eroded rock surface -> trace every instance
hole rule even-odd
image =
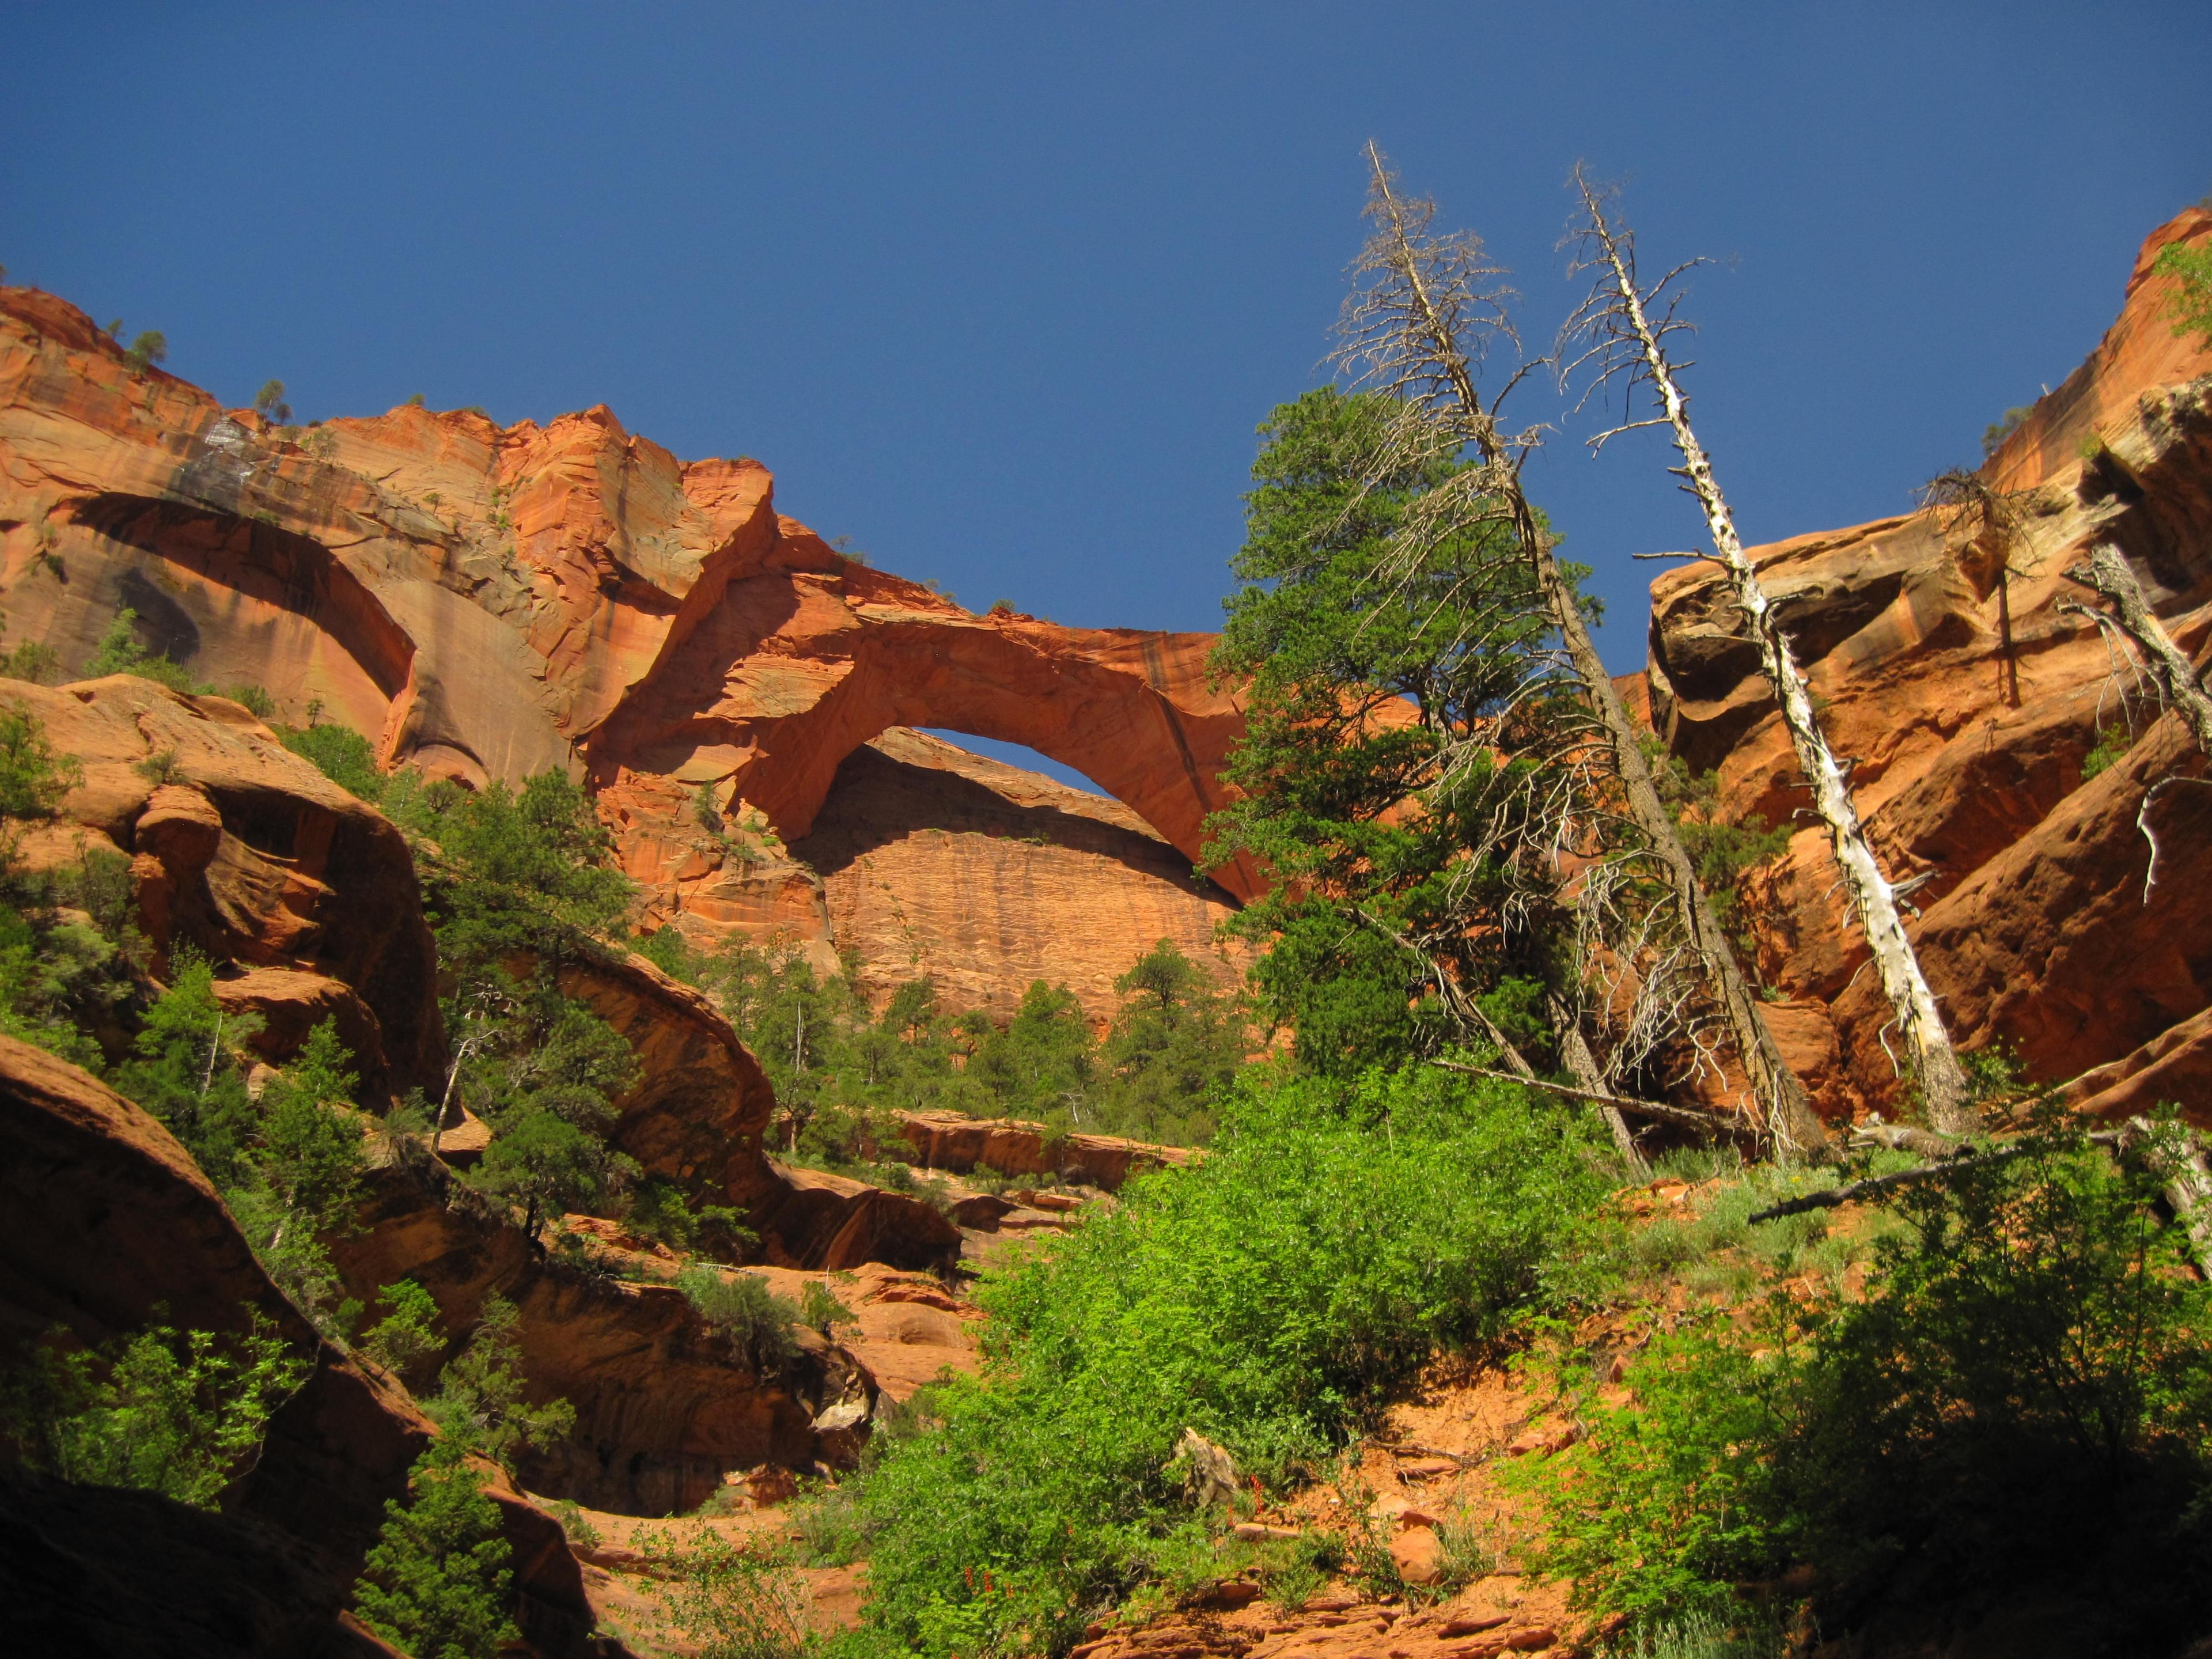
[[[281,1536],[239,1560],[242,1581],[223,1596],[246,1608],[264,1604],[278,1580],[334,1611],[354,1581],[383,1521],[385,1501],[404,1494],[407,1473],[434,1431],[400,1388],[322,1341],[259,1267],[223,1204],[187,1153],[155,1120],[82,1071],[10,1038],[0,1039],[0,1200],[10,1223],[0,1234],[0,1340],[11,1347],[59,1327],[86,1345],[133,1334],[157,1319],[177,1328],[240,1335],[258,1319],[314,1366],[307,1380],[271,1418],[258,1464],[235,1487],[235,1512]],[[514,1550],[522,1628],[541,1654],[590,1652],[591,1607],[558,1526],[485,1464],[480,1471]],[[171,1516],[162,1539],[185,1557],[206,1545],[206,1531]],[[332,1632],[333,1651],[348,1651],[350,1639]]]
[[[82,762],[83,781],[25,841],[24,859],[34,869],[76,862],[89,851],[128,856],[141,924],[161,956],[179,943],[247,969],[246,979],[226,988],[233,1005],[264,1015],[265,1050],[273,1060],[287,1057],[315,1020],[335,1017],[355,1051],[365,1089],[372,1097],[441,1085],[447,1050],[435,1000],[435,958],[409,851],[397,828],[282,745],[252,714],[225,698],[183,696],[145,678],[118,676],[58,689],[0,680],[0,703],[25,708],[40,719],[52,745]]]
[[[2063,1079],[2125,1057],[2212,1005],[2212,939],[2192,889],[2212,846],[2212,811],[2196,787],[2169,788],[2152,808],[2161,887],[2146,899],[2151,847],[2136,822],[2151,784],[2203,769],[2183,732],[2157,713],[2080,605],[2092,596],[2065,576],[2093,539],[2108,538],[2124,551],[2177,643],[2201,655],[2212,624],[2212,354],[2176,337],[2165,311],[2172,284],[2148,272],[2161,246],[2212,238],[2212,213],[2193,208],[2151,236],[2140,256],[2121,317],[2094,355],[1999,451],[1984,475],[2021,495],[2026,528],[2003,580],[1999,549],[1920,513],[1753,550],[1799,650],[1836,750],[1850,757],[1859,806],[1893,880],[1913,883],[1917,950],[1955,1036],[1966,1048],[2011,1044],[2038,1078]],[[1844,906],[1823,831],[1806,827],[1755,884],[1761,972],[1788,1000],[1774,1011],[1778,1036],[1830,1116],[1899,1105],[1899,1088],[1883,1041],[1888,1013]],[[1698,769],[1718,768],[1726,814],[1786,823],[1807,802],[1784,733],[1713,564],[1671,570],[1654,585],[1649,683],[1653,723],[1673,750]],[[2103,732],[2131,724],[2137,739],[2116,764],[2085,782],[2084,763]],[[2005,696],[2002,579],[2021,696],[2016,708]]]
[[[369,736],[383,760],[477,785],[556,767],[587,777],[658,919],[710,938],[784,931],[821,949],[858,948],[879,981],[918,959],[981,985],[1043,963],[1045,978],[1073,977],[1095,1018],[1109,1012],[1098,986],[1161,936],[1198,945],[1224,896],[1189,878],[1206,815],[1224,803],[1217,773],[1243,724],[1231,693],[1206,678],[1210,635],[1073,629],[1018,614],[972,615],[926,587],[846,558],[773,507],[771,475],[751,459],[682,462],[600,409],[501,428],[477,414],[406,409],[301,429],[273,428],[157,369],[134,374],[117,346],[71,305],[32,289],[0,289],[0,574],[14,635],[43,641],[77,672],[123,606],[137,612],[141,638],[219,687],[262,685],[294,724],[314,704]],[[963,912],[918,833],[936,827],[963,840],[977,809],[973,765],[943,766],[945,825],[908,799],[898,841],[848,850],[892,880],[893,921],[865,873],[828,887],[787,850],[813,830],[847,757],[891,727],[945,726],[1026,744],[1081,770],[1133,812],[1118,839],[1001,793],[987,813],[1046,823],[1044,848],[1002,850],[988,887],[999,904]],[[698,813],[702,785],[713,815],[761,824],[743,858]],[[1220,872],[1228,891],[1249,895],[1255,873],[1240,865]],[[884,781],[872,773],[851,786],[864,799]]]

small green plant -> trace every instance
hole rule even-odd
[[[1002,598],[993,601],[988,609],[988,614],[995,616],[1011,616],[1015,614],[1016,608],[1012,600]]]
[[[265,721],[276,714],[277,706],[275,698],[260,684],[241,684],[233,688],[224,695],[246,708],[258,718]]]
[[[366,738],[349,726],[331,722],[317,722],[312,716],[320,713],[319,706],[310,704],[311,721],[306,727],[277,726],[277,738],[287,749],[307,760],[331,781],[361,799],[374,804],[383,799],[387,780],[376,763],[375,751]]]
[[[2153,267],[2154,273],[2176,280],[2179,285],[2168,305],[2176,336],[2196,335],[2201,345],[2212,349],[2212,243],[2201,242],[2194,246],[2172,244],[2162,250]]]
[[[802,1316],[799,1308],[770,1291],[766,1280],[753,1273],[728,1272],[696,1264],[679,1273],[677,1283],[705,1322],[723,1337],[758,1375],[768,1376],[780,1371],[799,1352],[792,1333]]]
[[[439,1308],[430,1293],[412,1279],[403,1279],[384,1287],[378,1298],[390,1311],[363,1332],[359,1345],[362,1352],[412,1386],[424,1379],[428,1361],[441,1352],[445,1345]]]
[[[2116,722],[2099,729],[2096,743],[2084,757],[2081,766],[2081,776],[2084,782],[2100,775],[2124,757],[2135,743],[2135,734],[2126,722]]]
[[[70,790],[82,782],[82,766],[75,757],[57,751],[46,737],[43,723],[21,703],[15,703],[0,711],[0,819],[18,822],[51,817]]]
[[[2008,408],[1998,420],[1986,426],[1983,437],[1982,445],[1985,459],[1993,457],[2004,442],[2034,412],[2033,404]]]
[[[158,331],[144,331],[138,335],[125,355],[125,360],[134,374],[143,376],[154,366],[165,362],[168,354],[166,336]]]
[[[552,1502],[546,1506],[559,1523],[571,1547],[581,1551],[595,1549],[602,1543],[601,1534],[587,1517],[580,1505],[571,1500],[563,1499]]]
[[[285,399],[286,387],[282,380],[272,378],[264,383],[254,398],[252,407],[266,423],[272,427],[284,427],[292,424],[293,410]]]
[[[234,1338],[158,1325],[95,1352],[66,1351],[67,1334],[58,1329],[21,1357],[0,1385],[0,1434],[26,1467],[77,1484],[126,1487],[153,1492],[196,1507],[212,1509],[225,1485],[258,1450],[268,1417],[310,1370],[258,1316],[250,1333]]]
[[[837,1327],[858,1325],[859,1318],[823,1281],[809,1280],[804,1287],[799,1305],[799,1320],[827,1340],[835,1340]]]
[[[1283,1540],[1266,1546],[1260,1557],[1258,1576],[1264,1597],[1285,1613],[1295,1612],[1325,1587],[1329,1579],[1345,1568],[1349,1559],[1342,1535],[1332,1531],[1317,1529],[1306,1532],[1295,1540]]]
[[[2077,456],[2085,462],[2095,464],[2108,452],[2108,446],[2100,434],[2093,430],[2083,436],[2077,446]]]
[[[183,775],[178,750],[173,746],[153,752],[133,764],[133,769],[139,775],[157,786],[165,786],[179,781]]]
[[[525,1401],[518,1334],[519,1313],[512,1303],[495,1296],[485,1301],[478,1327],[460,1354],[444,1368],[439,1394],[424,1407],[453,1443],[484,1454],[512,1469],[522,1453],[546,1447],[572,1432],[574,1425],[574,1408],[565,1400],[556,1398],[534,1406]]]
[[[495,1659],[521,1639],[507,1611],[511,1597],[511,1549],[501,1533],[499,1508],[482,1490],[481,1478],[458,1441],[440,1438],[422,1455],[410,1473],[408,1501],[387,1500],[384,1525],[354,1591],[355,1608],[365,1624],[381,1637],[422,1659]]]
[[[404,408],[418,409],[426,408],[425,395],[418,392],[410,395],[404,399],[401,406]]]
[[[181,693],[195,695],[213,690],[163,653],[151,652],[140,643],[136,630],[138,619],[136,611],[127,607],[119,611],[82,672],[82,678],[95,678],[124,673],[155,681]]]
[[[763,1551],[757,1543],[743,1548],[716,1534],[705,1534],[679,1544],[665,1534],[641,1529],[635,1540],[665,1588],[657,1634],[671,1639],[674,1649],[708,1659],[797,1659],[820,1651],[821,1641],[811,1630],[811,1592],[805,1580],[781,1554]]]

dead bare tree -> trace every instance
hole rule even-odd
[[[1486,398],[1475,370],[1493,341],[1516,344],[1501,276],[1473,233],[1435,234],[1433,202],[1401,194],[1378,146],[1369,143],[1370,237],[1352,268],[1353,288],[1345,304],[1336,360],[1352,381],[1396,394],[1435,441],[1474,451],[1481,464],[1467,474],[1468,493],[1501,518],[1531,568],[1575,680],[1595,721],[1631,820],[1658,866],[1681,933],[1690,942],[1734,1040],[1779,1152],[1789,1158],[1823,1155],[1826,1134],[1799,1081],[1784,1060],[1651,777],[1637,730],[1604,666],[1576,597],[1553,556],[1553,543],[1523,492],[1521,469],[1539,441],[1536,432],[1507,433],[1499,410],[1516,386],[1541,362],[1523,362]]]
[[[2137,650],[2166,703],[2179,711],[2202,752],[2212,757],[2212,698],[2205,692],[2197,670],[2172,642],[2152,610],[2130,566],[2115,545],[2101,540],[2091,544],[2085,563],[2067,570],[2069,579],[2094,589],[2113,606],[2112,619]]]
[[[1995,583],[1998,604],[2001,698],[2008,708],[2021,707],[2017,659],[2009,602],[2009,580],[2031,573],[2014,568],[2012,556],[2024,541],[2023,500],[2028,492],[2001,490],[1978,471],[1953,468],[1932,478],[1919,492],[1922,507],[1934,513],[1946,534],[1962,533],[1987,547],[1996,561]]]
[[[1578,165],[1572,181],[1581,198],[1582,218],[1567,240],[1577,250],[1569,274],[1591,274],[1592,289],[1563,330],[1558,363],[1563,386],[1587,371],[1585,398],[1617,384],[1626,398],[1621,423],[1590,440],[1595,449],[1626,430],[1667,426],[1683,464],[1674,470],[1703,508],[1713,545],[1777,698],[1816,811],[1824,824],[1908,1054],[1930,1125],[1942,1133],[1969,1135],[1978,1127],[1965,1073],[1905,930],[1895,895],[1859,819],[1845,772],[1825,738],[1806,680],[1754,567],[1745,553],[1709,459],[1693,431],[1666,338],[1690,327],[1674,313],[1680,295],[1668,289],[1698,260],[1674,269],[1647,289],[1638,283],[1632,233],[1609,214],[1610,193],[1595,187]],[[1657,412],[1637,419],[1634,399],[1647,392]]]

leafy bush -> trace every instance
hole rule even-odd
[[[2084,783],[2102,774],[2125,756],[2136,739],[2136,734],[2126,722],[2121,720],[2099,729],[2096,743],[2084,757],[2081,765],[2081,776]]]
[[[305,727],[276,727],[278,738],[287,749],[309,761],[333,781],[359,799],[374,805],[381,800],[386,780],[376,765],[374,751],[367,738],[346,726],[321,721]]]
[[[2199,243],[2194,246],[2174,243],[2163,249],[2153,267],[2154,273],[2178,280],[2179,287],[2168,303],[2176,336],[2196,335],[2202,345],[2212,349],[2212,244]]]
[[[485,1302],[477,1328],[461,1352],[443,1369],[439,1395],[425,1402],[425,1408],[454,1444],[480,1452],[512,1469],[520,1455],[566,1437],[574,1427],[574,1407],[558,1397],[534,1407],[525,1401],[515,1306],[495,1296]]]
[[[220,1492],[258,1449],[268,1416],[303,1380],[309,1368],[258,1319],[251,1334],[233,1339],[158,1325],[96,1352],[62,1351],[63,1332],[28,1351],[0,1387],[0,1432],[26,1467],[71,1482],[147,1490],[198,1508],[214,1508]]]
[[[165,654],[149,651],[138,640],[136,630],[138,619],[135,611],[126,608],[120,611],[80,675],[88,680],[117,674],[128,674],[153,680],[182,694],[195,695],[213,690]]]
[[[728,1342],[758,1375],[769,1376],[781,1370],[798,1352],[793,1330],[801,1319],[800,1310],[787,1299],[775,1296],[761,1276],[740,1272],[726,1273],[708,1266],[691,1266],[680,1273],[676,1282],[703,1320]]]
[[[1519,1467],[1548,1511],[1544,1565],[1572,1577],[1584,1602],[1646,1619],[1727,1612],[1737,1583],[1772,1578],[1796,1564],[1818,1568],[1823,1626],[1848,1629],[1879,1595],[1895,1607],[1996,1598],[2078,1576],[2114,1613],[2114,1650],[2142,1651],[2196,1632],[2212,1611],[2205,1521],[2212,1506],[2212,1291],[2187,1270],[2182,1243],[2154,1214],[2164,1175],[2156,1150],[2130,1152],[2117,1168],[2075,1134],[2049,1128],[2026,1137],[2016,1156],[1895,1190],[1887,1203],[1902,1224],[1879,1239],[1863,1300],[1774,1293],[1747,1328],[1716,1314],[1660,1337],[1627,1373],[1634,1405],[1588,1407],[1590,1438],[1571,1452]]]
[[[858,1316],[823,1282],[810,1279],[804,1287],[799,1308],[799,1321],[828,1340],[835,1340],[837,1327],[858,1324]]]
[[[427,1360],[441,1351],[445,1344],[438,1305],[429,1293],[412,1279],[403,1279],[384,1287],[379,1297],[391,1311],[364,1331],[359,1346],[364,1353],[406,1382],[420,1381]]]
[[[1052,1251],[986,1277],[988,1375],[936,1389],[927,1408],[942,1426],[887,1442],[854,1501],[871,1543],[871,1622],[887,1637],[932,1655],[1053,1645],[1072,1638],[1105,1601],[1203,1552],[1207,1523],[1192,1511],[1168,1465],[1186,1428],[1229,1446],[1243,1465],[1279,1482],[1343,1443],[1439,1346],[1479,1342],[1565,1293],[1585,1218],[1603,1188],[1589,1121],[1530,1104],[1520,1090],[1418,1071],[1337,1085],[1311,1079],[1268,1090],[1246,1080],[1212,1156],[1201,1165],[1132,1182],[1117,1210],[1087,1220]]]
[[[713,1532],[702,1532],[681,1543],[656,1530],[642,1530],[634,1540],[664,1588],[656,1635],[672,1639],[676,1650],[706,1659],[793,1659],[818,1650],[821,1643],[810,1629],[811,1594],[805,1579],[779,1555],[761,1553],[757,1543],[744,1549]]]
[[[460,1443],[447,1438],[433,1443],[410,1470],[409,1501],[387,1500],[385,1522],[355,1589],[355,1610],[372,1630],[419,1659],[495,1659],[521,1640],[507,1613],[511,1581],[511,1548],[501,1534],[498,1506],[482,1492],[480,1476],[467,1465]]]

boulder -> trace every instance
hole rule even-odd
[[[186,944],[251,981],[228,994],[264,1015],[264,1054],[280,1063],[317,1018],[338,1018],[368,1098],[441,1087],[447,1051],[435,998],[435,956],[407,844],[396,826],[278,744],[273,733],[225,699],[186,697],[145,678],[117,676],[58,689],[0,681],[0,700],[35,714],[54,746],[79,758],[84,778],[24,853],[33,867],[56,867],[101,850],[131,854],[140,922],[158,955]],[[145,773],[165,769],[172,781],[156,786]]]

